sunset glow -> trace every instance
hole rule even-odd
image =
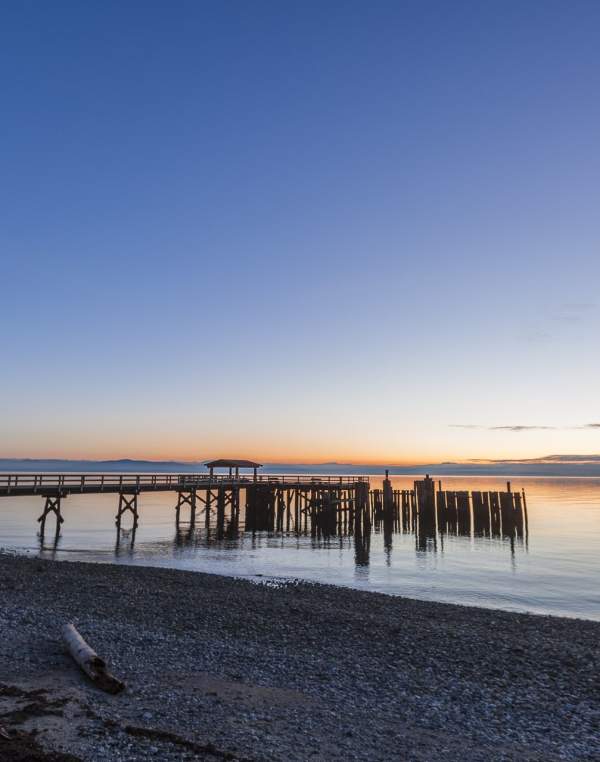
[[[435,16],[414,5],[297,7],[291,24],[283,5],[264,15],[239,6],[236,13],[190,5],[165,14],[158,5],[145,8],[142,25],[133,6],[124,6],[117,21],[101,6],[69,6],[68,22],[48,4],[32,14],[17,3],[6,9],[2,53],[5,101],[1,247],[4,291],[0,306],[4,329],[0,455],[6,457],[194,459],[234,455],[273,462],[415,463],[600,452],[597,346],[600,220],[597,210],[600,182],[597,36],[598,5],[582,3],[574,13],[567,4],[553,4],[542,25],[535,7],[441,4]]]

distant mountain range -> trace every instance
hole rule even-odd
[[[377,465],[347,464],[334,462],[313,464],[267,463],[260,472],[274,474],[321,474],[344,475],[351,474],[382,475],[387,468],[391,475],[423,475],[427,473],[438,476],[450,475],[529,476],[600,476],[600,455],[551,455],[536,459],[453,462],[407,465],[381,464]],[[105,460],[25,459],[5,458],[0,460],[0,471],[9,472],[129,472],[206,473],[204,461],[192,462],[136,460],[131,459]]]

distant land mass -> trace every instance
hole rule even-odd
[[[449,475],[482,476],[575,476],[600,477],[600,455],[551,455],[539,458],[523,460],[478,460],[463,462],[448,462],[412,465],[339,463],[335,462],[308,464],[286,463],[266,463],[260,472],[270,474],[281,474],[382,475],[387,468],[391,475],[423,475],[427,473],[437,476]],[[35,459],[0,458],[0,472],[79,472],[118,472],[141,473],[146,472],[179,473],[206,473],[205,461],[192,462],[137,460],[131,459],[101,460]]]

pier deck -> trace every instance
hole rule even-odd
[[[187,491],[193,489],[203,490],[221,487],[226,489],[245,488],[256,484],[279,486],[288,488],[309,489],[336,487],[351,487],[357,483],[368,483],[368,477],[356,476],[294,475],[259,475],[255,480],[251,477],[231,477],[227,475],[185,474],[139,474],[101,473],[83,474],[74,473],[66,474],[51,473],[37,474],[22,473],[18,474],[0,474],[0,496],[54,495],[85,494],[157,491]]]

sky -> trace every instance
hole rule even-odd
[[[7,0],[0,9],[0,246],[1,284],[0,457],[167,458],[241,457],[286,462],[335,461],[409,463],[473,459],[532,458],[554,453],[599,453],[600,303],[600,150],[600,4],[593,0],[508,2],[173,2]]]

